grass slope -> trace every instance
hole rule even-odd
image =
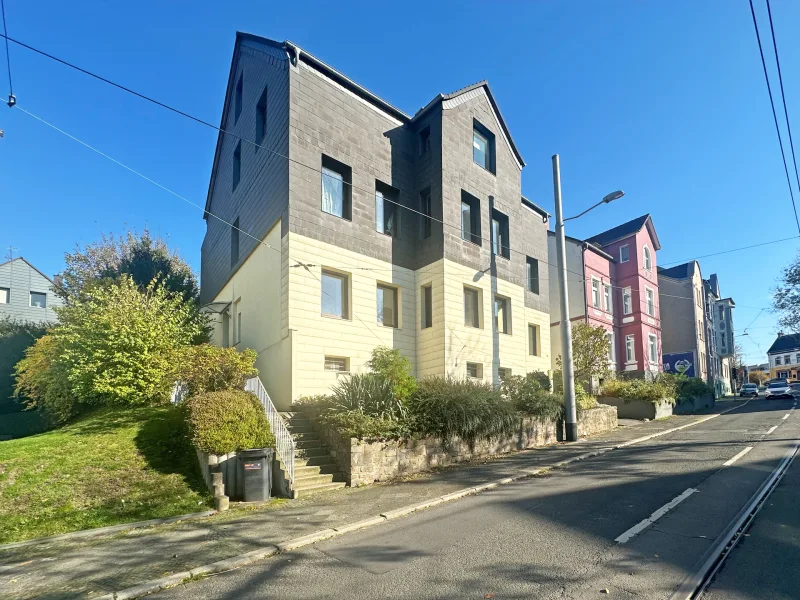
[[[172,405],[124,410],[100,410],[60,429],[25,438],[0,442],[0,544],[91,528],[200,511],[210,507],[211,500],[200,474],[195,453],[183,434],[183,425],[177,410]]]

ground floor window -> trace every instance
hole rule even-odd
[[[466,362],[466,368],[467,376],[471,378],[476,378],[481,379],[483,376],[483,365],[479,363]]]

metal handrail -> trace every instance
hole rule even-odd
[[[291,486],[293,484],[294,476],[295,441],[283,420],[271,400],[259,377],[256,376],[246,381],[245,390],[254,394],[258,397],[263,406],[273,434],[276,441],[276,450],[287,471],[288,478]]]

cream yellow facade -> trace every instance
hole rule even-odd
[[[467,376],[467,362],[481,364],[483,381],[499,383],[498,368],[509,369],[512,375],[521,375],[533,370],[550,371],[549,314],[524,306],[525,288],[443,258],[415,271],[294,233],[281,236],[280,220],[224,286],[212,305],[225,307],[215,320],[214,343],[256,350],[259,354],[256,365],[266,388],[278,408],[286,411],[299,396],[328,393],[338,380],[350,373],[364,373],[373,348],[383,345],[399,349],[410,361],[416,376],[447,375],[462,378]],[[322,315],[322,270],[346,276],[349,303],[346,319]],[[398,327],[386,327],[377,322],[376,294],[378,284],[398,289]],[[493,326],[493,296],[508,298],[510,309],[510,333],[497,333]],[[480,328],[465,325],[464,286],[479,290]],[[422,328],[423,285],[432,290],[432,326]],[[347,372],[326,370],[326,356],[347,360]],[[537,353],[530,353],[529,326],[537,327]]]

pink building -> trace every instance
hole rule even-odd
[[[661,336],[656,253],[661,247],[650,215],[645,215],[585,240],[566,237],[566,249],[570,321],[583,321],[607,330],[612,351],[610,357],[613,370],[635,372],[643,375],[658,373],[661,369]],[[558,278],[555,233],[549,232],[549,261],[551,324],[551,354],[555,368],[555,358],[561,355],[560,310],[559,286],[554,284]]]

